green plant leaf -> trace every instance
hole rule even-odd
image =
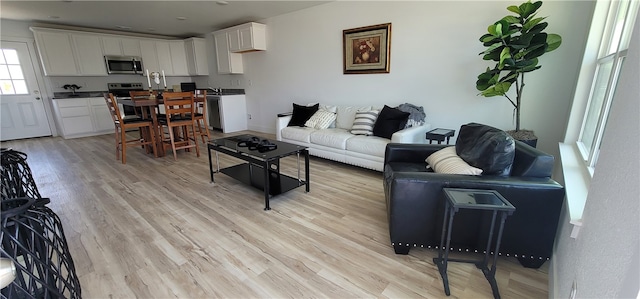
[[[496,37],[490,34],[485,34],[481,36],[479,40],[480,41],[484,43],[486,43],[496,39]]]
[[[521,69],[521,72],[524,73],[533,71],[538,69],[542,67],[543,66],[529,66],[531,67],[526,67]]]
[[[547,17],[540,17],[538,18],[530,19],[523,25],[523,29],[525,32],[528,31],[536,25],[545,19]]]
[[[520,5],[519,8],[521,17],[525,19],[529,17],[530,15],[534,13],[541,7],[542,3],[541,1],[537,1],[533,3],[529,1]]]
[[[508,75],[504,77],[499,81],[502,82],[508,82],[512,83],[516,81],[519,74],[515,71],[511,71],[511,72],[507,74]]]
[[[503,20],[509,23],[510,24],[519,23],[520,21],[521,20],[517,17],[513,16],[506,16],[501,20]]]
[[[546,40],[548,46],[546,50],[547,53],[556,49],[561,45],[562,41],[562,39],[560,35],[556,34],[548,34]]]
[[[516,38],[511,41],[510,46],[516,49],[522,49],[527,47],[530,45],[531,41],[534,36],[534,34],[529,33],[525,33]]]
[[[488,88],[481,92],[481,95],[488,97],[497,96],[501,96],[505,95],[508,91],[511,85],[511,83],[507,82],[500,82],[491,87]]]
[[[498,37],[501,36],[497,33],[496,28],[497,24],[493,24],[488,26],[487,31],[493,36]]]
[[[500,43],[495,43],[490,46],[484,51],[478,54],[481,55],[485,55],[490,53],[500,47],[502,47],[502,44]]]
[[[518,6],[512,5],[513,6],[508,6],[507,9],[508,10],[515,13],[519,15],[521,15],[520,10]]]
[[[537,34],[543,31],[548,25],[548,23],[547,22],[544,22],[537,24],[530,29],[529,32],[530,33]]]
[[[500,55],[499,65],[498,68],[501,69],[504,67],[505,61],[505,60],[510,59],[512,58],[510,52],[510,48],[508,47],[504,47],[501,52]]]

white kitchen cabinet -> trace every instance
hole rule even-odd
[[[46,76],[107,76],[106,67],[104,61],[101,41],[99,36],[94,34],[84,34],[61,30],[47,29],[32,27],[38,50]]]
[[[67,32],[57,31],[47,31],[39,30],[35,28],[30,28],[34,33],[36,43],[45,75],[50,76],[74,76],[78,75],[79,71],[76,64],[76,60],[74,56],[73,47],[71,39],[71,35]]]
[[[248,126],[247,122],[246,101],[245,95],[230,95],[226,96],[220,96],[219,106],[220,112],[220,117],[223,133],[228,133],[247,130]]]
[[[266,25],[252,22],[250,23],[244,24],[225,29],[227,31],[229,43],[229,51],[235,53],[254,51],[266,50]]]
[[[58,99],[53,99],[54,112],[62,137],[66,139],[91,136],[110,133],[114,132],[114,124],[103,97],[95,97],[93,98],[80,98]]]
[[[107,72],[103,54],[101,41],[99,36],[84,34],[72,34],[71,37],[75,48],[77,67],[78,65],[79,75],[96,76],[106,76]]]
[[[224,31],[218,31],[213,33],[214,37],[215,44],[217,65],[217,69],[219,74],[243,74],[243,64],[241,54],[237,53],[231,53],[229,50],[229,44],[227,32],[223,30]]]
[[[184,41],[180,40],[174,41],[169,41],[170,57],[171,55],[172,73],[169,75],[178,76],[189,76],[189,71],[188,71],[186,50]]]
[[[147,68],[151,72],[160,72],[164,70],[166,76],[189,76],[186,58],[186,51],[182,40],[171,41],[165,40],[160,40],[146,39],[140,41],[141,54],[145,76]]]
[[[162,41],[156,40],[155,43],[157,53],[159,69],[155,70],[160,73],[162,69],[165,71],[165,75],[173,75],[172,59],[171,55],[170,46],[168,41]]]
[[[156,71],[160,71],[160,66],[158,62],[158,55],[156,49],[156,45],[155,41],[151,40],[140,40],[141,57],[142,59],[143,69],[148,70],[151,72]],[[146,71],[145,74],[146,77]]]
[[[89,98],[89,104],[91,108],[91,115],[93,124],[94,132],[98,133],[107,132],[114,132],[114,122],[108,107],[103,97],[97,97],[95,98]]]
[[[103,51],[103,55],[126,56],[141,56],[140,45],[139,39],[135,38],[130,38],[115,36],[101,36]]]
[[[185,40],[185,46],[186,56],[188,71],[189,75],[198,76],[202,76],[209,75],[209,70],[207,54],[206,47],[206,40],[202,38],[190,38]]]

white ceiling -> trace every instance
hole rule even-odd
[[[240,0],[214,1],[185,1],[181,0],[167,1],[108,1],[68,0],[32,1],[25,0],[15,1],[1,0],[0,5],[0,18],[7,19],[36,22],[40,24],[44,23],[140,33],[171,36],[184,38],[195,36],[201,36],[216,30],[252,21],[256,21],[326,3],[332,1],[246,1]],[[122,29],[116,26],[124,26],[129,28]],[[217,2],[229,3],[223,6]],[[187,18],[183,21],[176,18]]]

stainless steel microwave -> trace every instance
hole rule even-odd
[[[108,74],[132,74],[143,75],[143,70],[142,61],[141,57],[133,56],[104,56]]]

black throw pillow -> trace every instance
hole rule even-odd
[[[303,127],[307,120],[311,118],[319,108],[319,103],[312,106],[303,106],[293,103],[293,108],[292,117],[289,122],[287,126],[298,126]]]
[[[456,151],[457,155],[470,165],[483,170],[482,175],[488,175],[509,176],[515,155],[515,141],[509,134],[499,129],[490,126],[474,123],[471,123],[461,126],[456,143]]]
[[[392,134],[404,128],[409,117],[410,113],[402,111],[398,109],[389,107],[390,106],[385,105],[379,114],[374,126],[372,135],[389,139],[391,139]]]

